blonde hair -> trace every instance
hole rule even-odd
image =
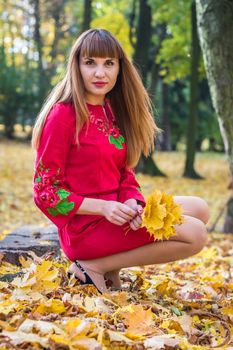
[[[154,121],[151,101],[138,73],[134,66],[129,60],[121,46],[111,33],[103,29],[89,29],[80,35],[72,47],[69,57],[65,76],[53,89],[48,96],[43,105],[34,125],[32,137],[32,146],[37,149],[39,145],[41,134],[48,115],[53,105],[60,102],[65,103],[72,103],[74,107],[76,116],[76,137],[77,145],[79,145],[78,134],[83,125],[89,121],[89,114],[85,100],[85,93],[83,80],[79,68],[79,58],[85,55],[89,57],[99,57],[103,58],[108,57],[119,59],[119,63],[120,69],[116,83],[112,90],[106,96],[109,101],[121,131],[126,139],[127,145],[127,157],[126,164],[130,167],[135,167],[139,159],[142,152],[147,157],[154,148],[154,142],[155,134],[160,132]]]

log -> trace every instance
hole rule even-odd
[[[28,256],[27,251],[33,251],[37,256],[41,256],[49,252],[54,252],[55,256],[60,256],[61,252],[57,229],[55,225],[50,225],[46,227],[42,227],[34,225],[25,225],[15,229],[4,238],[0,243],[0,251],[3,255],[2,260],[16,265],[20,265],[19,260],[20,255],[26,257]]]

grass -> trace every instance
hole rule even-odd
[[[205,199],[209,205],[211,210],[211,216],[208,225],[209,228],[213,223],[222,207],[224,207],[230,193],[227,187],[230,181],[230,175],[227,160],[225,155],[217,153],[197,153],[196,157],[195,166],[196,171],[204,177],[204,180],[193,180],[182,177],[185,159],[185,152],[155,152],[153,156],[154,160],[162,171],[167,174],[167,178],[161,177],[153,177],[141,174],[137,174],[137,178],[141,185],[143,194],[147,197],[156,188],[157,188],[169,194],[199,196]],[[32,185],[35,151],[31,148],[30,143],[26,143],[18,141],[10,141],[4,140],[0,146],[0,165],[1,173],[0,178],[1,182],[0,197],[0,211],[2,219],[0,223],[0,234],[6,232],[18,226],[28,224],[48,225],[50,222],[36,207],[33,200]],[[223,215],[218,224],[217,230],[221,231],[224,217]]]
[[[0,276],[6,274],[23,270],[25,274],[24,279],[16,278],[11,283],[0,281],[0,350],[25,349],[75,349],[135,350],[158,349],[207,350],[215,347],[228,350],[232,350],[233,319],[232,298],[233,286],[231,277],[232,273],[233,235],[225,235],[215,232],[209,238],[207,246],[198,254],[187,259],[171,263],[129,268],[120,271],[124,289],[120,292],[110,292],[100,296],[93,286],[80,286],[75,278],[68,280],[66,272],[70,262],[64,256],[59,260],[48,255],[41,258],[34,255],[26,260],[20,257],[20,267],[3,262],[0,254]],[[197,154],[195,167],[198,172],[206,178],[202,180],[190,180],[182,177],[185,155],[180,152],[164,153],[156,152],[153,157],[157,164],[168,176],[167,178],[146,176],[142,174],[136,174],[146,198],[156,188],[169,194],[202,196],[208,203],[211,210],[211,216],[208,227],[213,223],[221,207],[224,206],[229,194],[227,187],[230,179],[227,161],[225,155]],[[46,225],[50,223],[35,206],[32,197],[32,184],[34,160],[35,155],[28,143],[4,141],[0,147],[1,188],[0,193],[0,239],[17,225],[31,224]],[[220,231],[223,223],[222,217],[216,231]]]

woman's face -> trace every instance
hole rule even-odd
[[[116,58],[109,58],[91,57],[81,56],[80,59],[79,64],[81,75],[83,79],[85,90],[86,97],[86,101],[92,104],[103,104],[104,99],[106,94],[111,91],[114,86],[116,82],[119,69],[119,60]]]

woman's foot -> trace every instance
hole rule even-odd
[[[110,271],[104,274],[104,276],[106,280],[110,280],[111,282],[111,287],[116,288],[114,289],[120,290],[122,288],[121,281],[119,275],[120,270],[113,270],[115,271]]]
[[[85,283],[87,281],[87,284],[91,282],[86,280],[88,279],[87,278],[85,275],[85,271],[90,278],[93,282],[93,283],[96,287],[101,293],[106,292],[108,291],[105,282],[104,275],[100,273],[90,269],[85,265],[82,262],[82,266],[79,262],[75,262],[70,265],[68,273],[75,274],[75,277]],[[83,269],[84,271],[81,270]]]

